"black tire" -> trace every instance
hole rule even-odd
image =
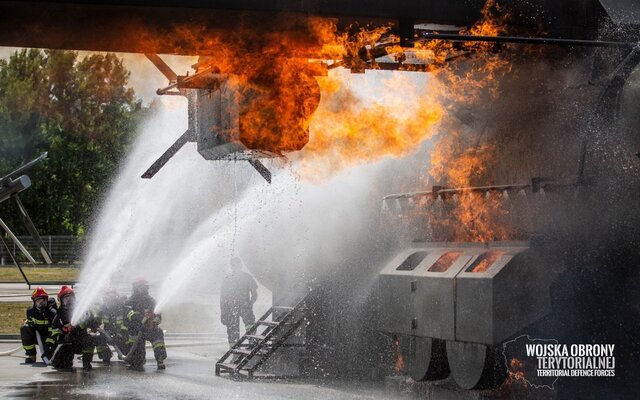
[[[500,386],[505,380],[507,376],[507,369],[500,352],[499,346],[489,346],[482,344],[448,341],[446,344],[447,356],[453,378],[460,387],[464,389],[494,389]]]
[[[449,376],[450,372],[446,356],[445,342],[441,340],[423,337],[403,335],[399,337],[400,343],[400,349],[404,362],[406,371],[410,377],[416,381],[427,381],[444,379]]]

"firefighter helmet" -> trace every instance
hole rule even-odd
[[[139,278],[133,282],[132,287],[134,290],[140,288],[148,288],[149,286],[149,285],[148,281],[143,278]]]
[[[73,289],[66,285],[63,285],[57,295],[58,301],[62,301],[62,298],[70,294],[74,294],[74,293]]]
[[[34,300],[34,301],[39,298],[48,298],[48,294],[45,289],[41,287],[38,287],[32,292],[31,299]]]
[[[144,279],[140,278],[136,280],[135,280],[132,285],[132,293],[136,295],[148,295],[149,285],[149,283]]]

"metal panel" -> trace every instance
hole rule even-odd
[[[195,112],[194,125],[198,149],[199,153],[207,160],[214,160],[224,158],[237,151],[243,151],[245,147],[238,143],[239,133],[239,102],[237,89],[228,80],[221,76],[221,82],[218,90],[212,90],[202,89],[196,90],[195,103]]]
[[[456,340],[461,341],[490,344],[497,344],[544,316],[550,311],[550,299],[549,288],[552,282],[552,274],[547,271],[538,256],[529,248],[496,248],[508,254],[493,263],[487,270],[480,272],[461,271],[456,278]]]
[[[553,273],[545,267],[536,252],[530,249],[527,242],[497,242],[488,244],[464,243],[449,244],[437,243],[427,243],[422,247],[414,247],[401,251],[380,273],[380,296],[381,330],[392,333],[487,344],[497,344],[542,317],[550,311],[549,287],[553,280]],[[428,271],[440,257],[451,252],[460,253],[446,270],[442,264]],[[397,269],[409,258],[419,252],[426,252],[426,256],[413,269],[405,268]]]
[[[421,248],[414,248],[403,251],[388,264],[380,274],[381,304],[380,308],[381,312],[382,330],[389,332],[453,340],[455,336],[454,299],[454,277],[468,262],[471,257],[463,252],[447,270],[440,272],[429,271],[430,267],[444,254],[456,249],[439,244],[433,245],[429,244]],[[405,271],[396,269],[410,256],[419,251],[427,251],[427,256],[411,271]]]

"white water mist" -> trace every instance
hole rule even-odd
[[[84,265],[80,278],[81,287],[73,323],[99,299],[100,294],[110,285],[120,286],[139,277],[147,279],[153,286],[159,285],[161,281],[174,267],[178,256],[188,245],[185,241],[189,238],[194,227],[211,212],[224,197],[219,194],[219,184],[230,180],[224,175],[229,170],[212,168],[197,152],[193,144],[186,144],[152,180],[142,179],[141,175],[187,128],[186,100],[173,98],[160,104],[160,108],[141,130],[131,152],[124,163],[100,211],[83,257]]]
[[[288,284],[313,281],[343,261],[359,258],[364,260],[375,244],[369,241],[383,194],[398,191],[402,175],[416,175],[415,166],[425,165],[424,154],[401,161],[387,159],[378,163],[353,167],[322,183],[311,183],[296,176],[296,165],[285,167],[266,161],[273,174],[273,182],[270,186],[245,162],[206,162],[197,152],[194,144],[186,144],[152,180],[144,180],[139,177],[186,128],[186,102],[163,108],[142,130],[132,152],[124,164],[103,206],[84,256],[84,266],[80,279],[84,289],[80,291],[76,315],[81,315],[90,308],[108,285],[124,285],[139,277],[147,279],[158,302],[156,311],[161,311],[177,297],[201,293],[205,296],[216,296],[231,256],[239,255],[260,282],[269,288],[286,288]]]

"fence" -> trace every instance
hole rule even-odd
[[[76,261],[80,258],[83,244],[83,239],[75,236],[63,236],[50,235],[46,236],[41,236],[44,244],[53,259],[54,263],[71,263]],[[31,236],[18,236],[18,239],[35,259],[39,264],[44,262],[39,250],[35,244],[35,242]],[[4,237],[5,241],[9,246],[19,262],[23,263],[28,261],[22,253],[15,242],[9,237]],[[12,264],[11,258],[0,242],[0,265],[5,265]]]

